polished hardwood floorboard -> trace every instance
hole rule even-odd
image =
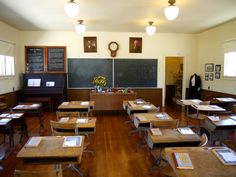
[[[96,113],[97,121],[96,132],[90,138],[91,143],[89,148],[95,151],[95,156],[93,156],[89,153],[84,153],[80,167],[84,174],[88,177],[159,177],[164,177],[156,167],[150,175],[148,171],[153,161],[147,148],[139,146],[140,139],[137,133],[129,136],[129,133],[132,128],[132,124],[125,124],[124,122],[130,119],[125,112],[119,112],[113,113]],[[17,141],[14,149],[6,159],[1,162],[5,170],[0,171],[0,177],[8,177],[13,176],[14,169],[23,167],[21,160],[17,159],[16,156],[19,151],[28,139],[29,138],[25,138],[21,144]],[[174,105],[163,108],[163,111],[167,112],[171,116],[176,119],[179,119],[181,125],[185,125],[184,113],[180,105]],[[39,136],[39,127],[38,119],[34,117],[28,117],[27,122],[29,136]],[[56,116],[55,112],[44,112],[44,122],[45,128],[40,134],[43,136],[51,135],[49,120],[55,120]],[[80,175],[73,171],[63,171],[63,177],[71,177],[78,176]],[[47,166],[43,166],[42,169],[52,168]],[[2,135],[0,138],[0,142],[4,141]],[[30,168],[35,168],[31,166]]]

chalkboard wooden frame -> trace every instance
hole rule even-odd
[[[25,46],[25,63],[26,67],[25,68],[27,73],[41,73],[45,71],[45,47],[43,46]]]
[[[28,73],[66,73],[66,46],[25,46],[25,72]],[[59,58],[57,58],[57,61],[59,61],[60,67],[56,68],[54,65],[54,67],[50,67],[50,64],[54,64],[55,66],[55,61],[49,63],[50,61],[49,50],[53,50],[54,49],[62,49],[63,55],[62,53],[63,57]],[[38,55],[37,53],[38,51]]]
[[[51,73],[57,72],[55,73],[62,72],[62,73],[66,72],[66,47],[64,46],[49,46],[47,47],[46,48],[46,61],[47,71]],[[61,51],[58,55],[53,58],[50,57],[50,50],[56,50],[54,49],[58,50],[62,50]],[[53,66],[55,63],[56,61],[58,66],[58,60],[59,62],[59,67],[57,66]],[[49,60],[51,59],[55,60],[52,62]],[[59,55],[61,54],[62,56]]]

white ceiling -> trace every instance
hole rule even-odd
[[[164,16],[164,8],[168,6],[168,0],[75,0],[80,6],[80,11],[78,17],[74,18],[70,18],[65,15],[63,4],[70,0],[0,0],[0,20],[20,30],[74,30],[76,24],[78,19],[82,19],[87,27],[87,31],[116,32],[143,32],[149,21],[154,21],[154,25],[158,27],[158,32],[183,33],[197,33],[213,27],[236,18],[236,0],[176,0],[176,4],[180,9],[180,13],[177,19],[173,21],[168,21]]]

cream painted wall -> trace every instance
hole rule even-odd
[[[202,81],[203,89],[208,89],[209,86],[211,90],[225,93],[236,94],[236,79],[231,79],[223,77],[222,76],[223,71],[222,71],[221,72],[221,79],[217,79],[212,81],[205,81],[205,63],[208,63],[221,64],[221,69],[223,70],[224,56],[223,46],[224,42],[232,40],[236,40],[236,20],[232,21],[217,27],[209,30],[198,35],[198,42],[197,46],[198,50],[197,58],[198,64],[198,71],[202,77]]]
[[[20,86],[20,74],[18,73],[22,73],[22,61],[19,56],[19,31],[12,27],[0,21],[0,40],[3,41],[15,44],[15,66],[21,66],[16,68],[15,76],[11,77],[0,77],[0,94],[9,93],[7,92],[12,92],[14,87],[14,90],[19,90]]]
[[[67,58],[110,58],[110,54],[108,49],[108,45],[110,41],[118,41],[120,48],[117,54],[117,58],[158,58],[158,88],[164,88],[165,64],[164,60],[166,56],[183,56],[187,65],[184,70],[187,78],[189,78],[193,71],[195,67],[196,61],[196,46],[197,42],[195,34],[168,34],[158,33],[153,36],[149,36],[144,33],[125,33],[103,32],[86,33],[82,36],[77,34],[72,31],[49,31],[45,32],[35,31],[24,31],[20,33],[21,39],[21,58],[24,59],[24,46],[29,45],[63,45],[67,46]],[[83,36],[95,36],[97,37],[98,53],[83,53]],[[129,53],[129,37],[143,37],[143,44],[142,53],[132,54],[134,53]]]

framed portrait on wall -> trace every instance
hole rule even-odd
[[[209,73],[205,73],[205,81],[209,81]]]
[[[215,65],[215,71],[217,72],[221,71],[221,65]]]
[[[220,79],[220,72],[216,71],[215,74],[215,79]]]
[[[90,52],[97,52],[97,38],[95,37],[84,37],[84,51],[85,53]]]
[[[214,64],[212,63],[206,63],[205,66],[205,72],[213,72],[214,70]]]
[[[132,53],[142,53],[142,38],[134,37],[130,37],[129,42],[129,52]]]
[[[209,73],[209,80],[212,81],[213,81],[214,75],[213,73]]]

